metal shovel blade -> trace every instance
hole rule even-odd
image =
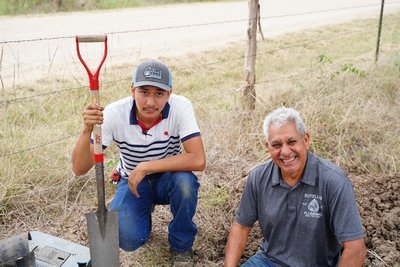
[[[105,197],[104,174],[104,166],[102,161],[95,163],[96,183],[97,187],[98,207],[97,212],[86,214],[87,222],[89,242],[89,246],[91,257],[91,263],[92,267],[119,267],[119,249],[118,216],[118,211],[108,211],[105,206]]]
[[[119,250],[118,217],[118,211],[106,211],[104,216],[97,213],[92,213],[86,214],[87,222],[88,226],[89,244],[90,251],[91,257],[91,263],[93,267],[119,267]]]

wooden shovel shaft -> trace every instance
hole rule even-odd
[[[95,124],[93,130],[93,134],[94,154],[94,159],[95,163],[102,162],[104,161],[103,151],[102,142],[102,136],[101,125],[97,124]],[[90,96],[91,102],[99,107],[100,107],[100,103],[99,90],[90,90]]]

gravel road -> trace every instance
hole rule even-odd
[[[0,17],[0,41],[2,52],[0,60],[0,76],[3,89],[15,88],[27,82],[53,76],[70,79],[83,71],[77,60],[74,36],[82,34],[107,34],[109,42],[109,53],[105,64],[109,67],[126,63],[134,65],[142,58],[168,56],[191,53],[226,45],[233,41],[245,40],[248,12],[247,1],[234,2],[170,5],[165,6],[104,11],[67,13],[10,17]],[[378,22],[381,0],[337,0],[333,1],[323,0],[271,0],[269,1],[260,1],[263,33],[267,38],[292,31],[296,31],[324,25],[338,23],[361,18],[376,17]],[[385,0],[385,14],[399,10],[400,2],[393,0]],[[98,58],[100,46],[84,55],[90,60]]]

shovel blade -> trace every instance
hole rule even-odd
[[[88,231],[89,239],[89,244],[91,259],[91,263],[93,267],[119,267],[119,244],[118,221],[118,215],[117,211],[108,211],[104,213],[104,218],[99,217],[97,213],[92,213],[86,214]],[[105,219],[104,223],[101,222],[101,220]]]

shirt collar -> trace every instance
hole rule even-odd
[[[313,186],[315,186],[318,175],[317,163],[317,159],[315,155],[312,152],[308,151],[306,165],[301,179],[300,182],[303,183]],[[273,165],[272,176],[272,185],[274,186],[279,184],[282,182],[283,184],[283,180],[279,167],[275,164]]]
[[[312,152],[308,151],[307,158],[306,166],[305,167],[301,181],[303,183],[313,186],[317,185],[316,184],[317,179],[318,175],[317,158]]]
[[[138,125],[138,122],[136,114],[136,107],[135,100],[133,100],[132,109],[131,107],[130,116],[130,124],[133,125]],[[161,113],[162,119],[167,119],[169,114],[170,108],[169,102],[167,102],[163,109]]]

